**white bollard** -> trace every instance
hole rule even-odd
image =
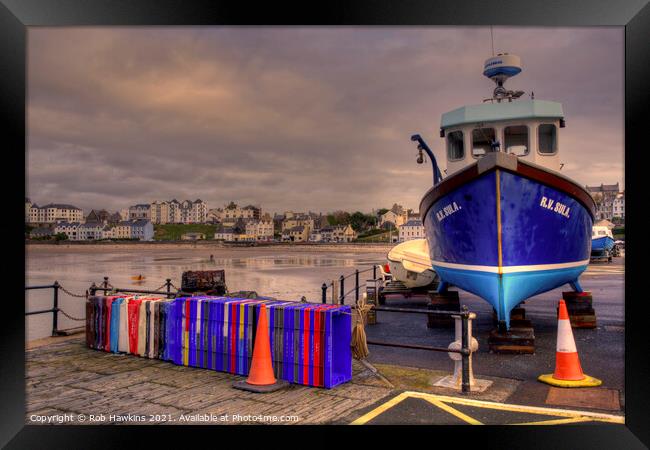
[[[472,353],[477,351],[479,347],[478,342],[472,335],[472,320],[476,318],[476,313],[470,313],[468,319],[468,333],[470,340],[470,354],[468,358],[469,370],[469,383],[471,392],[483,392],[488,386],[492,384],[492,381],[475,379],[473,374],[472,361]],[[451,388],[457,390],[462,390],[462,354],[454,352],[449,352],[448,355],[454,362],[454,371],[453,375],[444,377],[434,384],[435,386]],[[448,346],[448,350],[460,350],[462,347],[462,323],[460,314],[451,316],[455,319],[455,341]]]

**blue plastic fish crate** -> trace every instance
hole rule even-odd
[[[350,380],[352,375],[350,342],[351,338],[350,306],[326,305],[270,300],[256,300],[219,297],[193,297],[175,299],[173,306],[169,308],[167,319],[168,335],[166,352],[176,364],[200,367],[247,376],[251,364],[258,319],[263,302],[267,310],[272,359],[276,376],[293,383],[330,388]]]

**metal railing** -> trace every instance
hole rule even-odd
[[[85,318],[77,318],[72,316],[59,307],[59,290],[73,297],[82,298],[87,299],[89,295],[96,295],[97,291],[103,291],[104,295],[120,292],[125,293],[145,294],[164,295],[168,298],[174,298],[179,295],[192,295],[177,289],[173,291],[174,286],[170,278],[167,278],[165,283],[155,290],[120,288],[113,287],[109,282],[109,277],[104,277],[103,282],[98,285],[93,282],[84,294],[76,294],[67,290],[57,281],[50,285],[25,286],[25,290],[36,290],[53,289],[52,308],[34,311],[25,311],[26,316],[52,313],[52,325],[51,336],[59,336],[67,334],[65,330],[59,330],[58,325],[59,313],[74,321],[85,321]],[[161,291],[164,287],[165,291]]]
[[[374,280],[377,276],[377,265],[373,265],[372,267],[361,271],[357,269],[352,273],[346,276],[341,275],[338,280],[338,288],[339,292],[338,299],[339,303],[343,305],[347,296],[353,292],[355,293],[355,303],[359,301],[360,296],[359,295],[360,286],[359,281],[359,275],[368,272],[372,271]],[[321,286],[322,296],[322,302],[324,305],[327,301],[327,292],[330,287],[334,290],[336,288],[334,280],[328,284],[324,282]],[[345,280],[354,276],[355,280],[355,284],[353,288],[346,292],[345,291]]]
[[[371,340],[366,340],[367,344],[371,345],[438,352],[457,353],[461,355],[461,389],[464,394],[470,392],[470,364],[469,359],[472,352],[470,347],[472,338],[470,331],[469,319],[475,317],[464,304],[459,311],[385,307],[375,305],[372,309],[376,311],[413,314],[424,314],[438,316],[444,316],[454,318],[458,317],[461,322],[461,344],[459,349],[444,347],[430,346]],[[346,276],[341,275],[338,280],[339,288],[338,300],[341,305],[345,304],[345,297],[355,291],[355,306],[351,306],[354,310],[359,300],[359,274],[373,270],[373,280],[377,281],[377,265],[373,265],[373,267],[362,271],[357,270]],[[323,283],[321,287],[323,304],[327,303],[327,292],[329,288],[335,289],[334,279],[330,284]],[[345,280],[354,276],[356,285],[350,290],[345,293]],[[375,300],[378,304],[380,288],[375,283]]]
[[[26,316],[39,314],[52,313],[52,336],[56,336],[60,335],[58,328],[58,313],[60,310],[58,305],[60,284],[56,281],[51,285],[27,286],[26,285],[25,290],[30,290],[53,289],[53,304],[52,308],[44,310],[33,311],[29,311],[25,312]]]

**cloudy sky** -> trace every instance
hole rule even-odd
[[[266,211],[302,210],[327,211],[338,209],[367,211],[397,203],[416,209],[431,180],[431,167],[415,164],[416,149],[409,137],[417,131],[427,140],[444,168],[443,141],[438,136],[441,113],[468,104],[475,104],[492,95],[493,83],[481,75],[483,60],[492,55],[489,27],[202,27],[28,28],[28,110],[27,193],[33,202],[69,202],[87,210],[94,208],[120,209],[136,203],[175,198],[202,199],[212,208],[230,202],[261,204]],[[494,27],[495,51],[519,54],[525,70],[507,84],[508,88],[534,92],[536,98],[563,102],[567,126],[561,134],[563,173],[583,184],[624,183],[624,28],[554,28]]]

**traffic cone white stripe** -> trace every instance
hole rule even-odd
[[[558,329],[556,349],[557,352],[568,353],[577,353],[577,349],[575,343],[570,322],[570,320],[558,320]]]

